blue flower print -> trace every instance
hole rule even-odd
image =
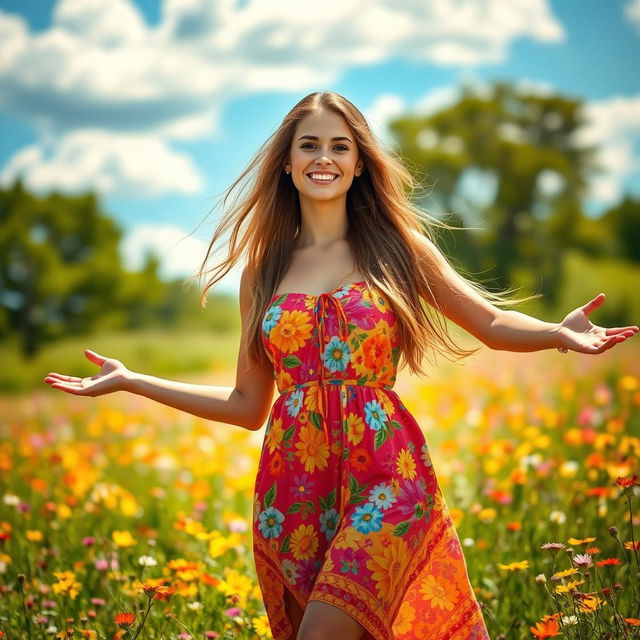
[[[326,367],[332,372],[339,371],[344,371],[349,363],[351,354],[349,347],[346,343],[340,340],[338,336],[333,336],[326,346],[324,351],[323,360]]]
[[[285,404],[287,408],[288,414],[291,417],[296,417],[298,414],[303,404],[304,393],[302,389],[297,389],[289,394]]]
[[[369,494],[369,501],[373,503],[377,507],[383,509],[387,509],[397,500],[393,493],[389,484],[381,483],[372,488]]]
[[[327,540],[330,541],[334,536],[337,530],[338,524],[338,513],[334,507],[320,514],[320,530],[325,533]]]
[[[382,527],[382,520],[383,516],[381,511],[377,509],[373,503],[369,502],[360,507],[356,508],[355,512],[351,517],[352,522],[357,531],[367,534],[373,531],[379,531]]]
[[[376,399],[366,403],[364,407],[365,411],[365,421],[370,428],[376,431],[380,430],[384,425],[387,420],[387,416],[381,404]]]
[[[259,529],[265,538],[278,538],[282,532],[282,526],[281,524],[284,520],[284,514],[272,505],[259,514]]]
[[[280,318],[282,314],[282,308],[279,306],[274,306],[267,312],[263,320],[262,325],[263,332],[268,336],[272,328],[276,325]]]

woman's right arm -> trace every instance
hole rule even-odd
[[[92,378],[76,378],[51,372],[45,379],[52,387],[77,395],[95,396],[121,390],[144,396],[161,403],[209,420],[234,424],[250,430],[257,430],[265,423],[273,398],[274,385],[273,370],[270,365],[248,370],[246,329],[250,303],[250,292],[245,268],[242,274],[240,286],[240,308],[242,327],[235,386],[231,387],[192,384],[173,381],[130,371],[119,361],[101,356],[91,351],[86,352],[87,357],[102,368],[100,373]]]

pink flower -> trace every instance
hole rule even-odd
[[[239,607],[233,607],[228,609],[223,613],[229,617],[233,617],[241,615],[242,611]]]

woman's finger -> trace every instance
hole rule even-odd
[[[625,327],[606,328],[606,335],[611,335],[619,333],[624,333],[628,332],[631,334],[635,334],[638,330],[638,328],[634,326],[629,326]]]
[[[86,395],[87,389],[83,387],[64,383],[60,382],[56,382],[51,385],[51,387],[57,389],[76,395]]]
[[[106,359],[106,358],[89,349],[85,349],[85,356],[94,363],[99,366],[103,365]]]
[[[605,293],[600,293],[594,298],[582,307],[582,311],[586,314],[588,314],[601,305],[605,298]]]
[[[49,379],[55,379],[70,382],[80,382],[82,379],[78,377],[68,376],[56,373],[49,373],[45,378],[45,382]]]

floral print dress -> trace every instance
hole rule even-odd
[[[284,588],[288,589],[303,609],[310,600],[324,601],[347,612],[365,628],[365,640],[488,640],[489,636],[468,577],[460,542],[441,493],[421,428],[393,390],[399,356],[399,343],[394,312],[383,295],[361,281],[318,296],[294,292],[273,296],[262,319],[262,339],[275,373],[279,394],[269,415],[256,478],[253,508],[253,551],[259,581],[274,640],[288,640],[293,630],[284,605]]]

